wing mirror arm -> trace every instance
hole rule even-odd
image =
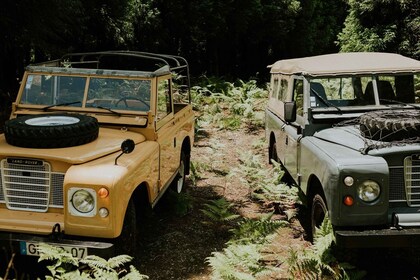
[[[117,158],[115,160],[115,165],[118,165],[117,162],[120,157],[124,154],[128,154],[132,152],[134,150],[135,146],[135,144],[133,140],[131,139],[127,139],[123,141],[121,145],[121,154],[117,156]]]

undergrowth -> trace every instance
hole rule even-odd
[[[60,248],[46,244],[40,244],[39,248],[40,254],[39,262],[47,262],[47,267],[51,275],[46,275],[44,279],[48,280],[63,279],[61,280],[99,279],[111,279],[134,280],[148,279],[148,276],[140,274],[138,270],[134,266],[130,265],[128,271],[125,267],[132,259],[132,257],[125,255],[116,256],[106,260],[97,256],[91,255],[81,259],[74,258],[69,252],[67,252]]]
[[[234,83],[212,79],[206,77],[202,77],[196,86],[192,87],[191,95],[194,109],[200,114],[196,120],[196,129],[199,130],[204,124],[211,124],[221,129],[236,130],[242,127],[247,127],[251,129],[264,126],[264,108],[268,94],[267,90],[258,86],[255,80],[246,81],[238,80]]]

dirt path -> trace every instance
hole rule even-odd
[[[219,228],[207,223],[208,219],[200,210],[203,204],[223,196],[229,201],[234,203],[237,210],[243,217],[253,218],[262,215],[265,210],[258,204],[250,199],[249,188],[241,180],[239,176],[232,175],[232,171],[240,165],[239,158],[241,152],[252,152],[266,159],[266,146],[263,142],[264,138],[264,129],[251,132],[243,130],[234,131],[220,130],[209,127],[199,133],[192,152],[192,161],[199,170],[200,179],[196,180],[194,187],[192,179],[188,179],[187,193],[191,196],[192,208],[187,214],[181,217],[174,215],[174,210],[170,205],[170,198],[165,198],[156,209],[154,217],[145,231],[145,238],[143,242],[142,254],[138,260],[138,267],[141,272],[147,275],[152,279],[211,279],[211,271],[206,262],[206,258],[210,256],[212,252],[221,251],[230,237],[229,228],[223,226]],[[301,229],[297,223],[294,227],[281,229],[279,236],[273,243],[272,249],[287,257],[287,253],[290,247],[297,246],[303,246],[308,243],[303,241]],[[269,279],[278,279],[286,277],[286,267],[273,276]],[[281,268],[284,264],[281,260],[277,265]]]

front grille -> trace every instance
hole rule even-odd
[[[1,174],[0,199],[6,203],[8,209],[41,212],[46,212],[49,207],[63,208],[63,189],[64,173],[51,172],[51,168],[50,164],[42,161],[37,161],[39,164],[32,165],[11,163],[6,159],[1,161]]]
[[[404,159],[404,174],[407,202],[409,206],[420,206],[420,161],[419,156],[409,156]]]

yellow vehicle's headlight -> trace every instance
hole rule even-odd
[[[73,208],[82,213],[88,213],[92,211],[95,207],[95,199],[92,194],[88,191],[84,189],[80,189],[76,191],[75,191],[72,196],[70,201],[71,201]]]
[[[371,202],[376,200],[379,196],[381,192],[381,190],[380,185],[376,182],[372,180],[367,180],[363,182],[358,186],[357,191],[358,196],[362,201],[367,202]]]

